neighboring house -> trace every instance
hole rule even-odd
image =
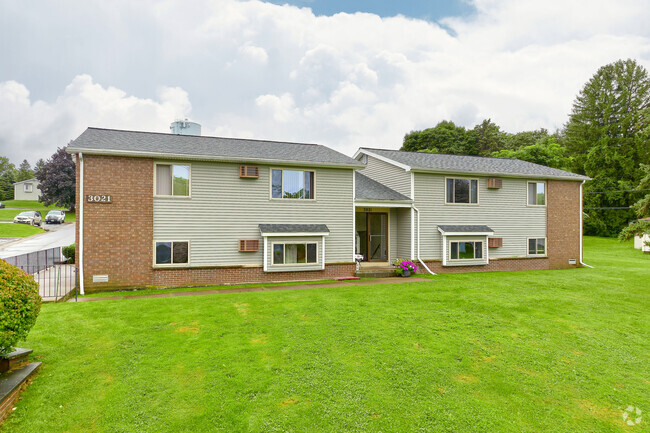
[[[32,200],[37,201],[41,196],[41,192],[39,188],[39,181],[35,178],[31,179],[16,182],[14,184],[14,200]]]
[[[354,275],[356,254],[363,256],[362,266],[389,267],[396,258],[420,260],[434,272],[563,268],[581,265],[581,186],[586,177],[517,160],[360,149],[354,159],[320,145],[139,132],[89,128],[66,149],[77,158],[77,260],[82,288],[90,292],[114,287],[181,286],[319,279]]]
[[[394,190],[391,198],[386,191],[374,194],[357,190],[356,217],[357,236],[362,239],[356,250],[368,261],[391,262],[397,258],[421,259],[433,272],[566,268],[580,265],[582,257],[581,186],[587,177],[519,160],[360,148],[355,158],[366,165],[358,174]]]
[[[650,245],[648,245],[650,242],[650,233],[646,233],[640,236],[638,235],[634,237],[634,248],[639,249],[646,253],[650,252]],[[650,217],[639,220],[642,221],[650,221]]]
[[[76,155],[77,179],[77,261],[85,290],[90,291],[110,287],[196,285],[317,279],[354,275],[355,270],[353,237],[355,169],[364,167],[358,161],[321,145],[180,135],[89,128],[67,147],[67,151]]]

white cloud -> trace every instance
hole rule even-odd
[[[110,9],[111,19],[87,24],[104,30],[90,38],[98,45],[87,51],[86,70],[101,86],[86,75],[77,76],[54,100],[31,100],[26,83],[19,79],[0,83],[0,154],[27,152],[44,146],[63,145],[89,125],[165,131],[170,121],[193,110],[194,120],[203,124],[204,134],[324,143],[351,155],[358,146],[399,147],[405,132],[428,127],[446,119],[470,127],[488,117],[508,131],[561,127],[566,121],[575,95],[600,66],[621,58],[635,58],[648,69],[650,65],[650,2],[639,0],[547,0],[543,2],[514,0],[473,0],[477,13],[471,17],[445,19],[439,24],[399,16],[387,18],[365,13],[315,17],[308,8],[229,0],[123,2]],[[77,17],[50,8],[51,19],[72,34],[80,31]],[[59,61],[71,78],[81,73],[75,57]],[[29,50],[46,64],[48,45]],[[23,34],[30,34],[30,24],[19,20]]]
[[[38,100],[32,102],[29,92],[25,86],[14,81],[0,82],[0,143],[7,143],[1,151],[15,164],[27,158],[32,164],[39,158],[47,159],[57,147],[64,146],[89,126],[167,132],[171,121],[190,113],[191,109],[187,93],[179,88],[161,87],[158,92],[158,101],[131,96],[120,90],[113,87],[104,87],[96,83],[87,75],[79,75],[65,88],[61,96],[51,103]]]

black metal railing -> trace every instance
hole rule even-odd
[[[43,301],[57,301],[67,299],[73,296],[77,300],[76,279],[76,269],[75,265],[66,263],[65,258],[62,254],[61,247],[56,247],[45,250],[4,258],[8,263],[18,267],[33,276],[34,280],[39,284],[39,293]]]

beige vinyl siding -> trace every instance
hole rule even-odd
[[[396,253],[397,257],[404,259],[411,259],[411,209],[409,208],[396,208],[397,220],[397,230]]]
[[[415,205],[420,210],[421,218],[420,226],[421,230],[420,237],[421,244],[420,255],[423,259],[442,259],[442,234],[437,230],[437,225],[486,225],[494,230],[494,237],[503,237],[503,246],[498,248],[489,248],[489,258],[510,257],[527,257],[527,237],[546,237],[546,207],[533,207],[527,206],[527,179],[503,178],[503,187],[499,189],[487,189],[487,177],[479,177],[479,204],[445,204],[445,177],[454,177],[461,178],[466,176],[441,175],[425,173],[415,173]]]
[[[25,182],[14,184],[14,200],[29,200],[36,201],[40,198],[41,194],[41,190],[38,188],[39,182],[35,180],[29,182]],[[31,184],[32,186],[31,192],[25,192],[25,184]]]
[[[374,180],[383,184],[408,197],[411,197],[411,173],[407,172],[403,169],[396,166],[380,160],[371,156],[367,156],[367,166],[359,172]]]
[[[392,263],[398,258],[398,248],[397,244],[399,236],[398,223],[398,209],[392,207],[389,214],[389,262]]]
[[[272,166],[272,168],[299,170],[303,169],[315,171],[315,200],[285,199],[270,199],[270,165],[260,165],[259,179],[240,179],[239,174],[239,164],[192,161],[191,166],[191,197],[154,197],[154,239],[188,239],[191,243],[190,255],[193,266],[263,265],[263,240],[259,231],[258,224],[327,224],[331,234],[326,238],[326,262],[351,262],[353,247],[353,206],[352,169]],[[238,252],[239,239],[259,239],[261,248],[256,252]]]
[[[316,270],[320,270],[322,265],[322,236],[296,237],[268,237],[267,266],[268,264],[267,272],[273,272],[300,271]],[[272,265],[273,249],[273,244],[291,244],[294,243],[317,243],[317,263],[312,263],[285,265]],[[328,260],[329,251],[327,243],[329,236],[325,236],[325,248],[326,260]],[[263,242],[261,242],[260,249],[263,250]]]

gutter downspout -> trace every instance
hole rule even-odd
[[[85,294],[84,285],[84,278],[83,255],[83,214],[84,192],[83,185],[84,187],[83,178],[84,180],[83,159],[83,155],[81,152],[78,154],[80,165],[80,179],[79,202],[79,267],[80,289],[80,294],[83,295]]]
[[[583,186],[586,180],[583,180],[580,186],[580,243],[579,260],[580,264],[589,268],[595,268],[592,266],[588,265],[583,262]]]
[[[419,210],[414,206],[416,205],[412,204],[412,208],[417,214],[417,259],[431,275],[436,275],[435,273],[431,271],[420,257],[420,215]]]

